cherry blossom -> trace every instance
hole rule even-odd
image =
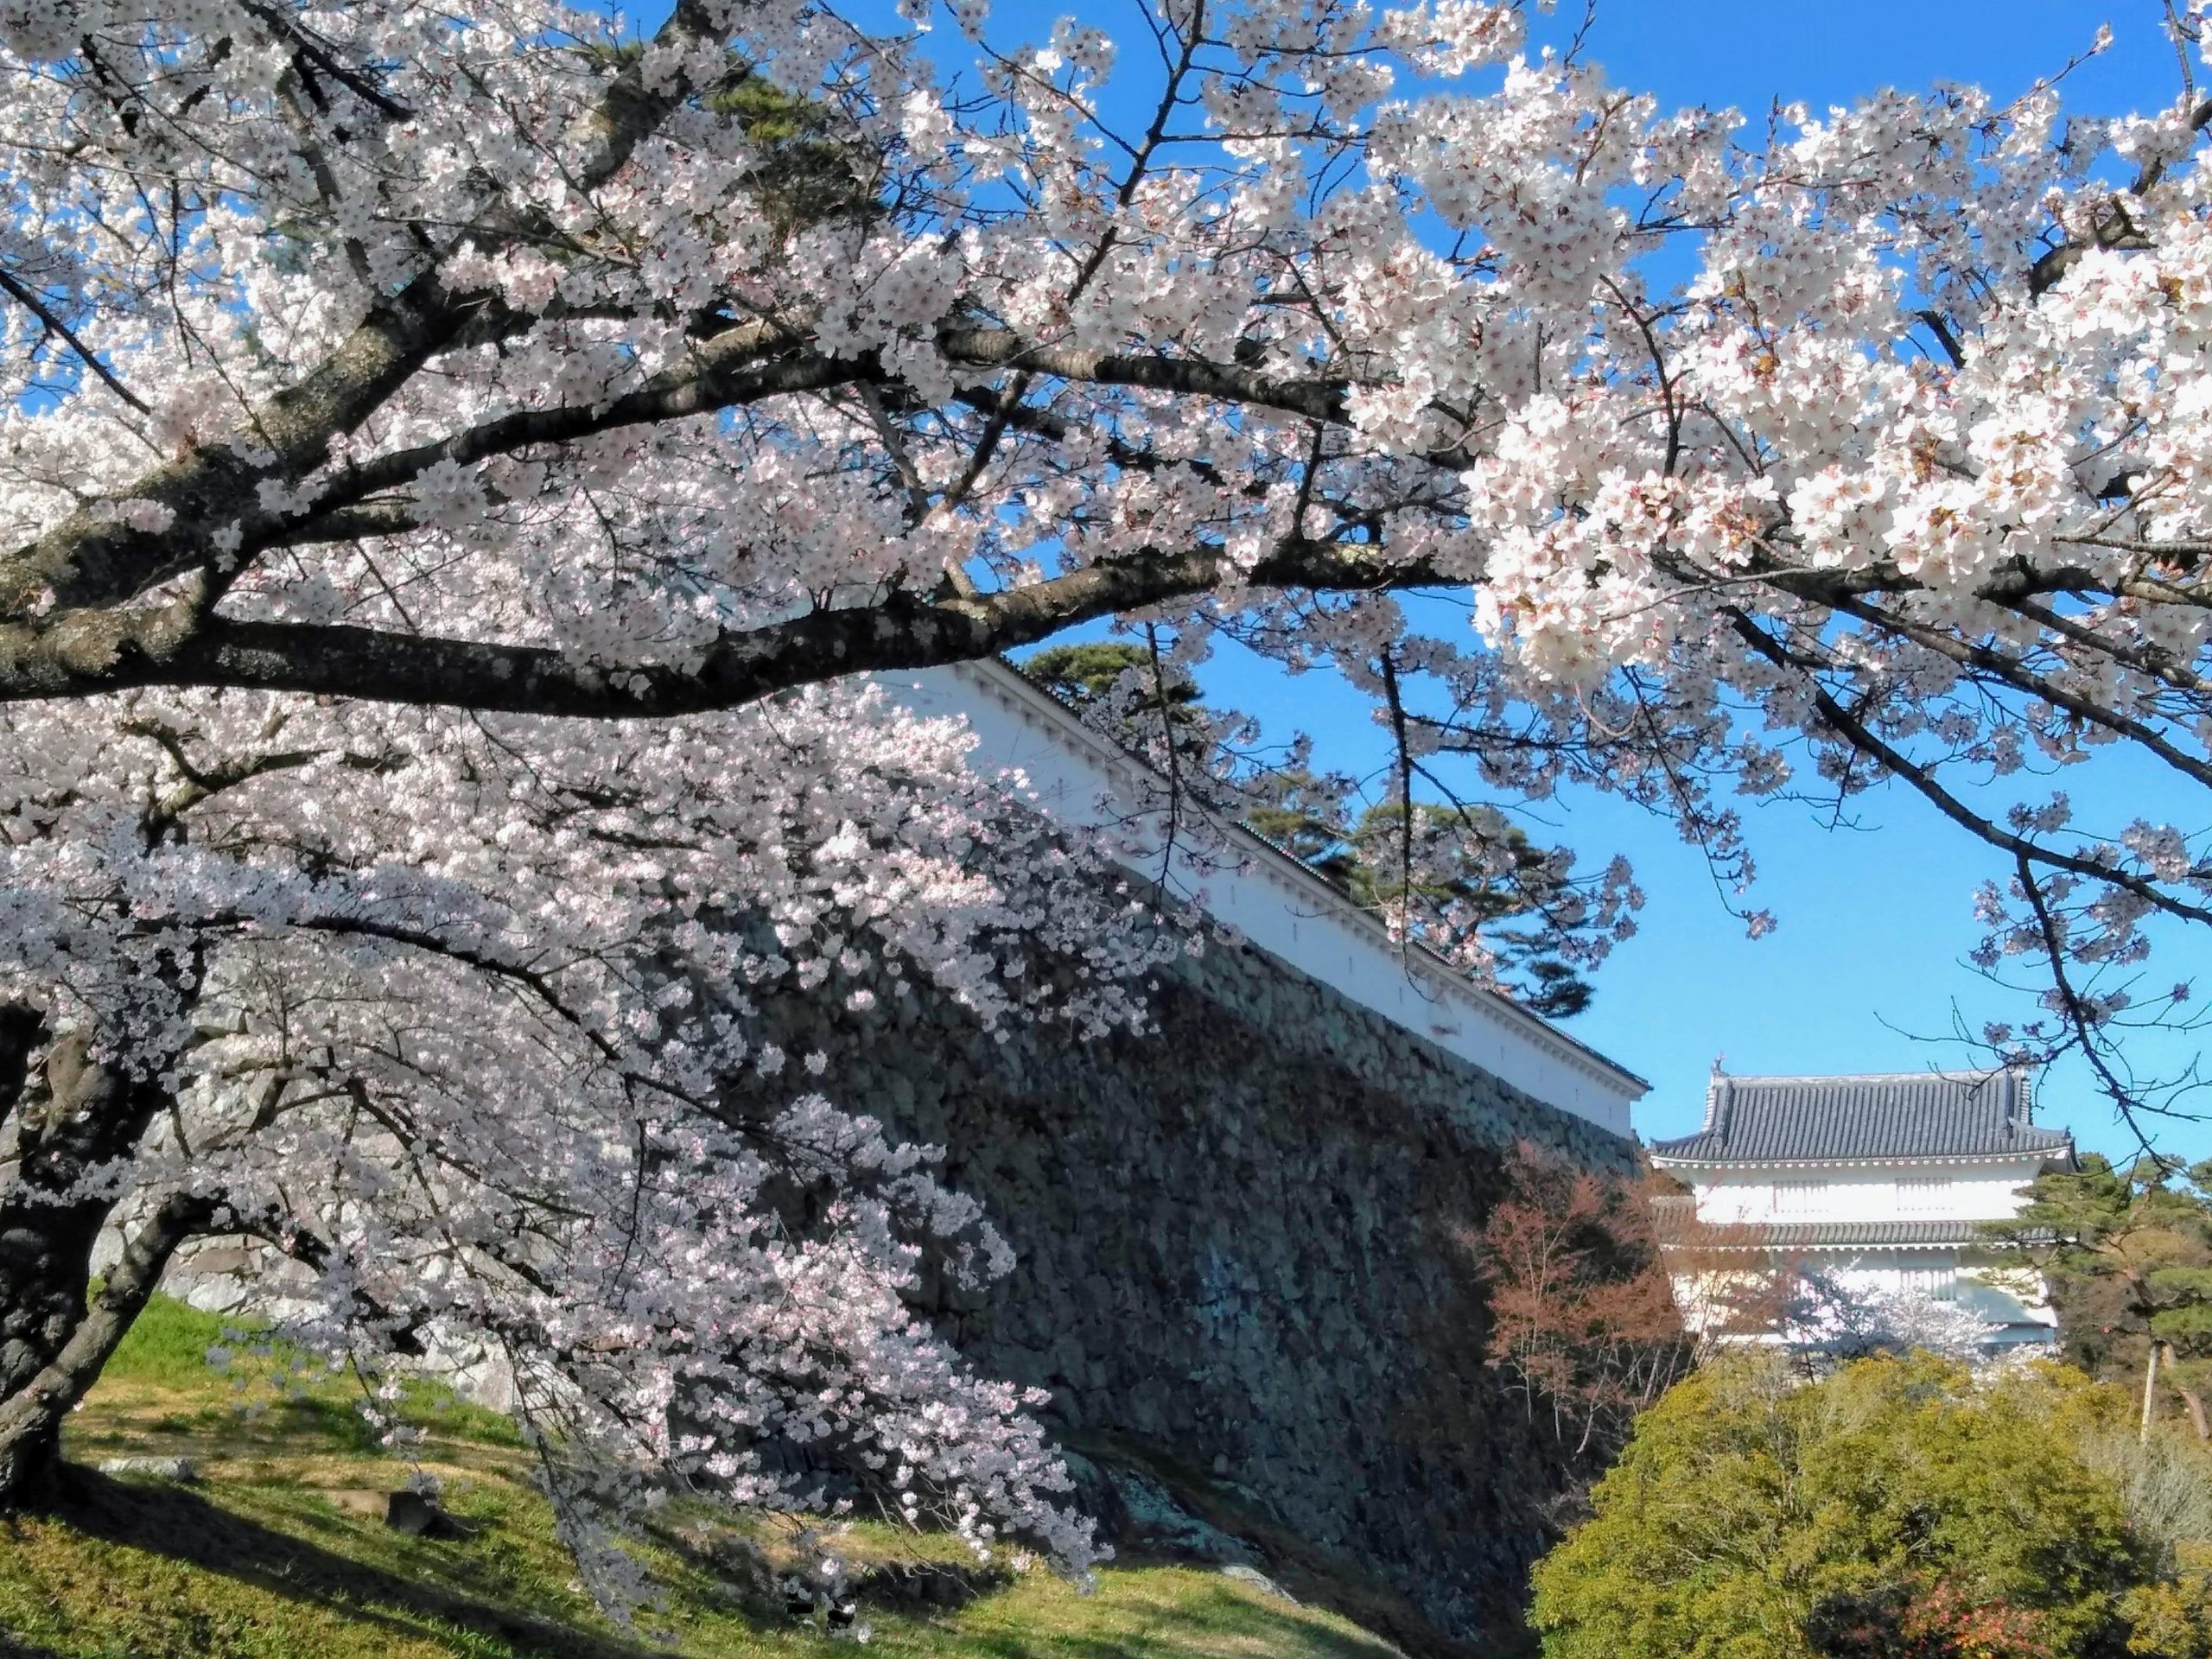
[[[2051,774],[2118,748],[2185,787],[2212,786],[2206,555],[2212,547],[2212,230],[2196,87],[2120,120],[2070,114],[2063,85],[1885,92],[1848,107],[1672,111],[1479,0],[1154,0],[1129,39],[1026,9],[685,0],[645,40],[603,9],[540,0],[0,0],[0,1093],[19,1167],[1,1205],[0,1491],[15,1486],[182,1239],[255,1232],[318,1287],[317,1339],[374,1368],[472,1332],[508,1354],[559,1476],[612,1516],[656,1475],[797,1502],[756,1449],[779,1437],[880,1457],[969,1528],[1023,1527],[1081,1563],[1027,1401],[965,1370],[899,1302],[925,1251],[1001,1267],[984,1224],[750,1016],[752,990],[787,984],[851,1010],[922,984],[994,1020],[1141,1026],[1145,976],[1178,938],[1108,862],[959,763],[957,734],[906,720],[841,681],[1006,652],[1108,618],[1187,665],[1227,643],[1371,696],[1392,792],[1497,810],[1597,786],[1669,817],[1760,932],[1740,798],[1909,791],[2004,861],[1978,904],[1990,969],[2039,963],[2042,1017],[1990,1039],[2010,1050],[2083,1049],[2126,1109],[2148,1101],[2114,1046],[2127,1021],[2171,1006],[2133,983],[2156,937],[2212,923],[2205,829],[2055,799]],[[90,1315],[80,1301],[91,1239],[118,1218],[133,1243]],[[1583,918],[1618,938],[1635,885],[1607,865]],[[2169,19],[2182,62],[2200,60],[2200,11]],[[775,1209],[791,1181],[814,1195],[797,1233]]]

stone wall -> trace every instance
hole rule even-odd
[[[792,1000],[768,1010],[789,1051],[835,1056],[825,1093],[948,1150],[950,1181],[981,1199],[1021,1258],[1014,1275],[980,1297],[939,1296],[931,1310],[982,1368],[1053,1392],[1050,1414],[1065,1431],[1132,1440],[1242,1488],[1287,1528],[1356,1561],[1406,1593],[1440,1627],[1464,1635],[1511,1624],[1539,1539],[1527,1499],[1558,1484],[1558,1450],[1480,1363],[1485,1318],[1465,1242],[1494,1199],[1503,1149],[1525,1138],[1598,1167],[1627,1169],[1631,1144],[1522,1094],[1251,946],[1220,945],[1161,976],[1154,1034],[1081,1044],[1050,1026],[992,1040],[959,1010],[919,998],[882,998],[863,1016],[824,1000]]]

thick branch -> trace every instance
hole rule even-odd
[[[880,605],[819,611],[721,639],[694,667],[596,667],[550,649],[393,633],[363,627],[214,621],[173,643],[130,635],[100,660],[10,658],[0,649],[0,701],[84,696],[134,686],[221,686],[582,718],[659,718],[742,705],[776,691],[861,672],[916,669],[985,658],[1098,617],[1198,596],[1225,582],[1231,573],[1218,548],[1099,563],[1037,583],[969,599],[950,594],[931,602],[898,597]],[[1436,586],[1447,579],[1423,563],[1392,563],[1363,546],[1292,539],[1252,569],[1243,583],[1253,588],[1363,590]]]
[[[351,510],[372,495],[403,487],[442,460],[467,465],[529,447],[564,442],[623,427],[682,419],[764,400],[849,385],[882,385],[888,379],[874,353],[847,359],[798,349],[798,337],[773,323],[748,321],[710,338],[690,362],[631,393],[601,404],[522,411],[493,420],[435,442],[371,458],[349,469],[321,498],[309,518],[248,538],[249,548],[341,538],[345,534],[387,533],[407,527],[399,508],[359,517]],[[1280,379],[1205,359],[1135,355],[1028,345],[1009,330],[954,329],[941,334],[938,344],[949,359],[969,367],[1006,368],[1092,385],[1135,386],[1284,410],[1325,421],[1344,422],[1345,385],[1337,381]],[[970,393],[961,400],[988,411],[994,419],[1065,435],[1068,423],[991,394]],[[1128,461],[1136,454],[1122,446],[1116,458]]]
[[[841,359],[805,352],[761,364],[760,359],[789,338],[771,325],[747,324],[728,330],[704,343],[683,372],[665,373],[642,388],[603,404],[518,411],[483,423],[444,440],[371,458],[352,468],[321,499],[328,510],[349,508],[369,496],[405,486],[442,460],[466,465],[531,446],[567,442],[621,427],[678,420],[777,396],[822,390],[855,380],[880,378],[874,359]],[[302,526],[278,533],[275,539],[289,542],[323,538],[305,531],[324,516],[319,512]]]
[[[71,607],[112,604],[219,557],[213,537],[234,525],[257,547],[275,540],[283,523],[260,508],[257,486],[266,480],[298,480],[324,464],[334,436],[351,433],[406,385],[428,359],[493,304],[483,296],[454,296],[429,266],[390,296],[377,300],[346,341],[296,383],[250,412],[241,444],[201,443],[182,458],[138,479],[124,495],[168,510],[174,519],[162,531],[144,531],[81,512],[30,544],[0,556],[0,617],[25,615],[49,589],[57,607]],[[632,60],[611,80],[586,129],[584,153],[569,172],[576,187],[588,192],[611,178],[691,89],[680,75],[658,89],[646,88],[640,63]],[[495,244],[518,232],[529,219],[525,213],[502,208],[490,213],[466,238]],[[701,0],[680,0],[663,32],[677,37],[711,34]]]
[[[953,328],[940,332],[938,344],[947,359],[962,366],[1030,372],[1086,384],[1129,386],[1273,409],[1340,424],[1348,423],[1347,384],[1335,379],[1286,379],[1261,374],[1255,371],[1194,358],[1116,354],[1096,350],[1034,344],[1010,329]]]

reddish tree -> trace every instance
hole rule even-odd
[[[1822,1659],[2053,1659],[2036,1611],[2000,1600],[1977,1600],[1955,1582],[1942,1580],[1884,1585],[1865,1592],[1832,1597],[1815,1609],[1804,1630],[1808,1647]]]
[[[1574,1438],[1578,1452],[1597,1443],[1610,1451],[1622,1442],[1635,1415],[1688,1371],[1695,1359],[1655,1236],[1649,1195],[1640,1184],[1599,1175],[1525,1141],[1517,1143],[1506,1165],[1507,1192],[1491,1211],[1475,1248],[1490,1291],[1491,1321],[1486,1353],[1523,1394],[1533,1421],[1539,1400],[1548,1407],[1556,1435]]]

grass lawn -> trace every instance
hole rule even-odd
[[[527,1483],[524,1452],[505,1419],[457,1402],[422,1398],[434,1427],[418,1459],[444,1482],[444,1506],[474,1529],[467,1538],[439,1541],[398,1534],[382,1522],[382,1496],[404,1484],[412,1465],[375,1444],[336,1378],[285,1376],[282,1363],[263,1356],[211,1371],[202,1356],[220,1336],[218,1319],[165,1300],[150,1307],[71,1424],[64,1444],[73,1466],[51,1512],[0,1518],[0,1655],[86,1659],[430,1659],[434,1656],[852,1656],[856,1645],[807,1624],[758,1617],[712,1565],[715,1548],[739,1541],[772,1560],[789,1559],[797,1540],[771,1520],[717,1534],[678,1521],[643,1551],[663,1600],[622,1630],[597,1613],[554,1538],[549,1510]],[[1398,1649],[1344,1619],[1203,1569],[1134,1563],[1105,1570],[1097,1592],[1084,1597],[1042,1570],[1015,1576],[954,1610],[863,1610],[874,1648],[893,1654],[1004,1659],[1383,1659]],[[850,1558],[876,1563],[961,1560],[943,1541],[861,1525],[839,1546]],[[115,1456],[188,1456],[201,1477],[194,1486],[92,1472],[92,1465]]]

